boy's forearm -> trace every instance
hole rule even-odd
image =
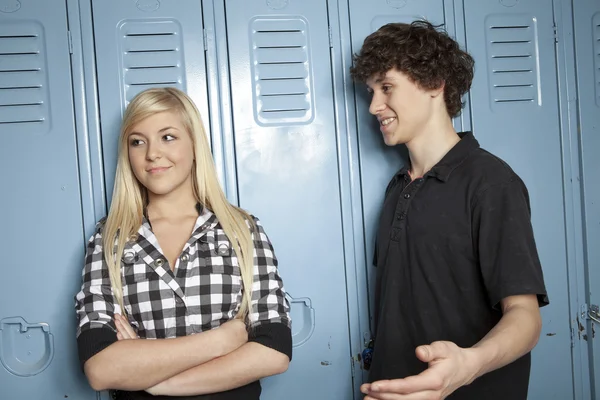
[[[481,341],[471,348],[472,359],[476,378],[511,363],[532,350],[539,339],[542,323],[536,297],[532,295],[527,302],[514,304],[506,308],[500,321]]]

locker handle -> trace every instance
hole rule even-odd
[[[312,305],[311,299],[306,297],[302,298],[294,298],[287,293],[286,296],[290,304],[290,312],[292,320],[292,337],[293,347],[297,347],[300,346],[309,340],[313,333],[315,328],[315,311]]]
[[[596,305],[591,305],[588,314],[589,319],[599,324],[600,324],[600,307]]]
[[[27,322],[21,317],[10,317],[0,320],[0,361],[5,368],[11,373],[18,376],[25,377],[33,376],[39,374],[47,368],[53,359],[54,351],[53,336],[47,323],[35,323],[31,324]]]

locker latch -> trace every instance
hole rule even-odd
[[[589,306],[585,303],[582,307],[582,317],[587,320],[591,320],[599,324],[600,324],[600,308],[598,305],[592,304],[592,305],[588,307]]]

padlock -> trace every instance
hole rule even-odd
[[[367,346],[363,351],[362,353],[363,369],[367,371],[370,369],[372,359],[373,347],[373,340],[370,340]]]

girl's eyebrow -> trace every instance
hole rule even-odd
[[[145,138],[145,135],[143,133],[135,131],[133,131],[128,134],[128,137],[130,137],[134,135],[136,135],[141,136]]]
[[[167,126],[159,130],[158,132],[161,133],[170,129],[179,131],[180,130],[175,127],[171,126]],[[143,133],[135,131],[133,131],[129,133],[129,136],[133,135],[137,135],[145,137],[145,136]]]
[[[159,133],[161,133],[165,131],[170,129],[177,130],[179,130],[175,127],[171,126],[166,126],[168,127],[165,127],[159,130]]]

